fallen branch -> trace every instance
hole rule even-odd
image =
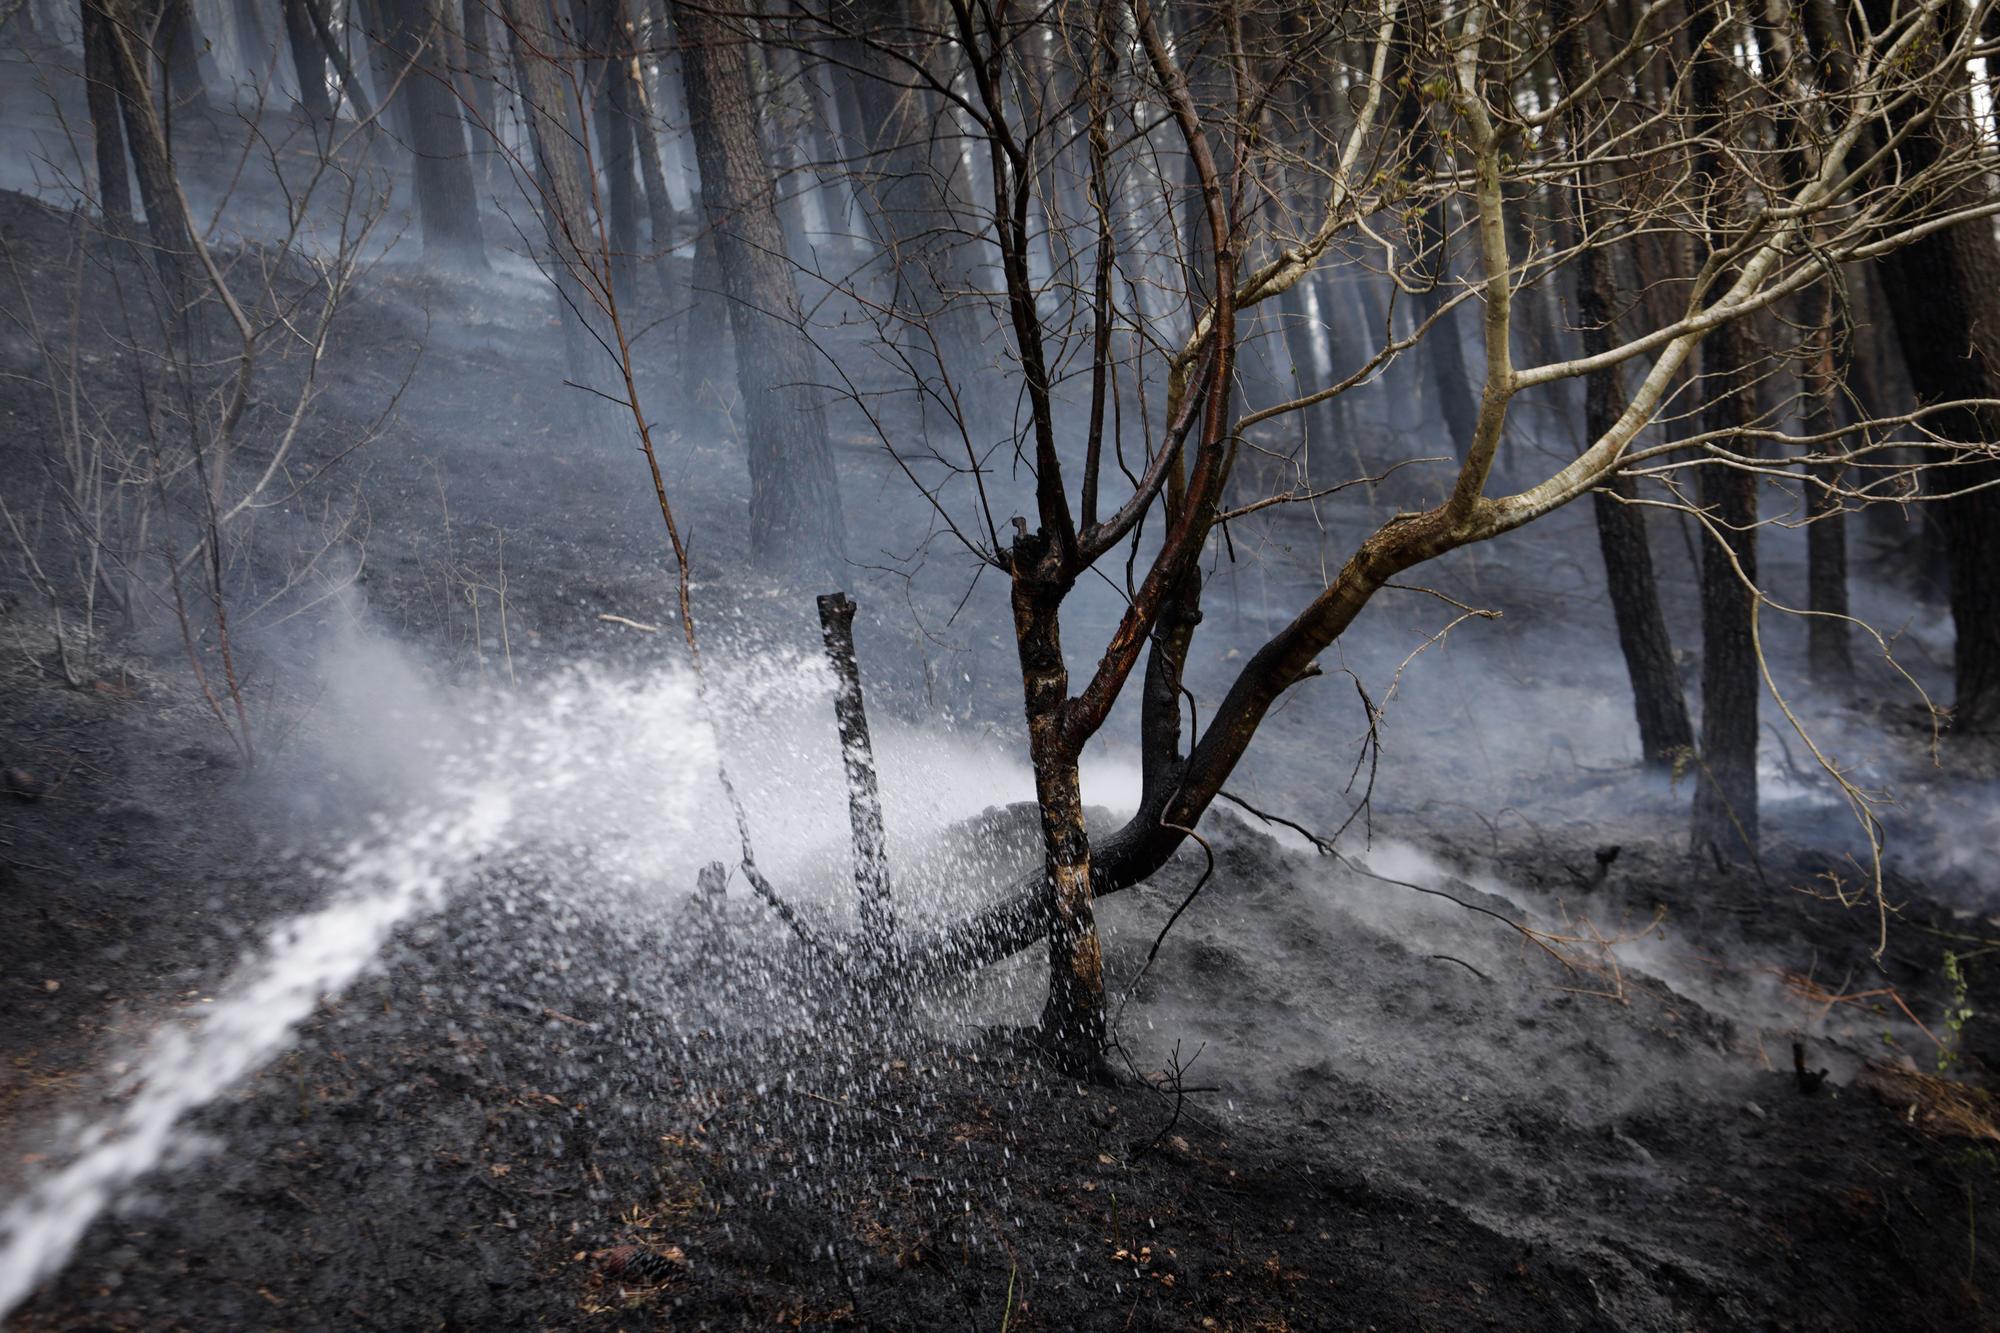
[[[622,625],[649,634],[656,634],[661,632],[660,627],[642,622],[619,615],[610,613],[601,613],[596,617],[600,621]]]

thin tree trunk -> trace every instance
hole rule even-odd
[[[606,279],[595,241],[595,229],[571,90],[558,65],[569,56],[551,24],[547,0],[502,0],[502,13],[510,31],[522,107],[535,159],[547,248],[543,260],[556,291],[569,379],[576,385],[591,385],[599,378],[602,330],[594,334],[599,318],[598,298]]]
[[[374,105],[344,48],[334,35],[324,6],[327,0],[293,0],[303,9],[317,36],[327,59],[333,67],[358,121],[370,122],[374,115]]]
[[[1927,403],[2000,398],[2000,246],[1990,221],[1982,218],[1929,234],[1882,257],[1883,286],[1916,396]],[[1955,493],[1985,486],[1940,502],[1955,637],[1954,730],[1971,734],[2000,733],[2000,484],[2000,462],[1985,460],[1932,473],[1932,485]],[[1926,170],[1943,154],[1936,125],[1967,110],[1966,74],[1961,68],[1942,95],[1941,115],[1915,131],[1880,169],[1884,182]],[[1945,438],[1970,444],[2000,440],[2000,408],[1964,407],[1930,416],[1925,426]],[[1929,203],[1939,212],[1974,202],[1974,191],[1991,189],[1982,174],[1978,186],[1967,185]],[[1878,26],[1890,20],[1888,0],[1867,0],[1868,18]],[[1911,103],[1894,117],[1897,127],[1922,104]]]
[[[632,122],[636,107],[629,93],[630,67],[620,57],[626,20],[622,0],[585,0],[579,5],[588,20],[586,45],[591,55],[589,85],[594,91],[592,106],[600,166],[604,179],[612,279],[622,296],[635,294],[636,260],[639,249],[638,190]]]
[[[1846,695],[1855,685],[1849,614],[1846,508],[1834,490],[1841,482],[1845,471],[1838,463],[1810,465],[1806,487],[1808,576],[1808,673],[1813,686],[1828,694]],[[1806,373],[1806,434],[1832,432],[1848,416],[1842,391],[1843,379],[1834,348],[1836,310],[1830,285],[1818,321],[1817,344]],[[1837,441],[1815,448],[1827,452],[1837,447]]]
[[[702,183],[702,202],[711,230],[735,340],[737,376],[744,400],[751,484],[750,534],[752,558],[766,569],[800,572],[838,567],[844,558],[843,515],[813,360],[774,202],[774,183],[758,139],[746,39],[711,14],[689,5],[676,13],[684,48],[684,75]]]
[[[1754,864],[1758,848],[1757,752],[1760,681],[1753,622],[1755,612],[1757,476],[1746,470],[1710,464],[1699,469],[1698,497],[1710,528],[1701,549],[1700,578],[1703,637],[1702,686],[1703,712],[1691,838],[1693,850],[1723,861],[1747,856]],[[1756,416],[1753,339],[1745,321],[1736,319],[1718,328],[1702,346],[1704,430],[1725,431],[1747,426]],[[1720,140],[1733,69],[1722,50],[1728,35],[1716,26],[1714,9],[1696,7],[1690,33],[1695,53],[1694,104],[1712,136]],[[1697,171],[1716,181],[1727,179],[1727,170],[1710,148],[1696,153]],[[1755,441],[1737,438],[1731,447],[1744,454],[1755,453]],[[1727,234],[1717,234],[1710,243],[1719,250],[1731,243]]]
[[[163,95],[169,107],[200,117],[209,116],[211,109],[202,68],[202,59],[206,44],[191,0],[165,0],[158,39],[162,44],[166,73]]]
[[[618,0],[618,24],[614,32],[616,61],[613,75],[616,94],[615,102],[629,131],[642,182],[652,236],[650,248],[658,282],[660,308],[671,309],[676,299],[671,253],[674,244],[676,211],[666,184],[655,128],[656,119],[648,102],[645,83],[638,70],[635,33],[623,0]]]
[[[1417,351],[1428,370],[1454,454],[1462,460],[1472,441],[1478,410],[1478,393],[1468,369],[1456,311],[1439,317]],[[1417,301],[1419,321],[1434,317],[1449,299],[1450,263],[1446,247],[1450,227],[1445,200],[1439,196],[1410,226],[1412,250],[1424,255],[1413,275],[1420,285]],[[1425,123],[1423,104],[1418,89],[1423,72],[1405,54],[1405,63],[1412,73],[1411,86],[1397,100],[1397,124],[1409,147],[1411,173],[1420,184],[1430,179],[1436,172],[1436,138]],[[1412,42],[1421,41],[1421,26],[1412,33]]]
[[[976,246],[963,237],[958,211],[970,192],[951,107],[908,85],[909,73],[891,68],[880,50],[865,40],[841,43],[842,58],[863,72],[844,76],[851,82],[866,156],[859,189],[864,215],[886,257],[891,286],[889,303],[906,325],[895,337],[925,380],[948,380],[960,396],[968,426],[976,428],[995,419],[1004,395],[998,393],[981,341],[981,305],[957,294],[980,288]],[[906,44],[917,39],[908,0],[850,0],[849,22],[879,41]],[[945,17],[927,25],[933,30],[951,26]]]
[[[880,964],[894,957],[896,922],[887,861],[885,834],[873,751],[866,715],[853,637],[854,603],[841,592],[819,596],[817,603],[823,629],[823,640],[836,680],[835,706],[837,726],[849,794],[851,836],[862,936]]]
[[[177,325],[186,305],[185,267],[194,250],[180,202],[166,133],[153,98],[146,55],[140,34],[145,31],[132,0],[107,0],[103,8],[125,133],[158,266]]]
[[[1647,767],[1672,771],[1693,753],[1693,732],[1664,614],[1660,605],[1644,510],[1627,502],[1637,497],[1634,480],[1620,475],[1591,495],[1609,596],[1631,688],[1643,759]],[[1614,321],[1622,305],[1610,247],[1596,240],[1603,224],[1592,193],[1604,183],[1588,178],[1573,199],[1576,231],[1591,242],[1581,248],[1577,281],[1578,322],[1585,356],[1605,352],[1618,342]],[[1625,403],[1619,366],[1609,366],[1588,376],[1585,395],[1585,431],[1589,441],[1600,439],[1616,425]],[[1567,24],[1555,50],[1564,85],[1576,87],[1594,65],[1587,33],[1576,20],[1574,0],[1566,0],[1553,13],[1558,26]],[[1576,113],[1577,118],[1597,114],[1598,103],[1590,98]]]
[[[409,104],[398,86],[404,64],[394,54],[390,23],[384,11],[384,3],[393,5],[409,3],[413,0],[347,0],[349,7],[349,32],[356,31],[352,22],[355,11],[359,11],[361,38],[367,49],[367,64],[376,94],[376,104],[380,110],[379,124],[393,136],[407,141],[410,133],[406,112]]]
[[[110,22],[100,0],[82,0],[81,12],[87,103],[93,133],[100,213],[112,231],[128,235],[134,220],[118,91],[118,76]]]
[[[307,0],[282,0],[287,37],[296,75],[301,106],[309,120],[316,125],[329,124],[333,118],[333,109],[326,82],[327,57],[307,7]]]
[[[1024,537],[1014,545],[1016,571],[1012,600],[1033,774],[1042,827],[1049,912],[1049,989],[1042,1016],[1042,1036],[1064,1066],[1089,1068],[1102,1058],[1105,1030],[1101,948],[1094,921],[1091,850],[1085,825],[1077,752],[1064,733],[1063,711],[1068,695],[1068,677],[1060,637],[1060,590],[1034,578],[1037,537]]]
[[[402,105],[401,121],[407,126],[426,258],[449,266],[484,269],[485,259],[479,207],[460,108],[441,54],[443,28],[437,0],[380,0],[389,25],[386,38],[396,62],[400,82],[394,102]]]

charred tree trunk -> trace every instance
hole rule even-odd
[[[324,7],[326,0],[287,0],[301,8],[312,27],[328,62],[332,65],[357,119],[364,122],[371,121],[374,115],[374,105],[340,41],[334,35]]]
[[[922,0],[850,0],[847,19],[866,39],[842,43],[843,60],[861,73],[850,74],[865,163],[859,190],[864,215],[885,257],[891,285],[890,304],[906,325],[896,336],[919,370],[948,401],[937,382],[947,380],[959,393],[968,425],[976,427],[1007,401],[981,345],[981,305],[961,295],[980,288],[974,245],[963,237],[958,211],[970,193],[951,107],[913,87],[907,70],[894,69],[874,43],[899,44],[935,40],[916,31],[910,7]],[[950,28],[948,18],[924,26]]]
[[[1701,551],[1700,582],[1703,640],[1701,730],[1691,835],[1692,849],[1722,862],[1747,856],[1754,864],[1758,847],[1757,773],[1759,667],[1755,638],[1757,476],[1752,472],[1711,463],[1699,468],[1698,497],[1708,529]],[[1749,425],[1756,417],[1753,340],[1743,320],[1717,328],[1702,347],[1703,373],[1700,386],[1705,430],[1722,433]],[[1692,87],[1697,124],[1712,143],[1728,142],[1726,124],[1731,83],[1736,71],[1724,51],[1730,35],[1718,25],[1715,10],[1699,6],[1688,31],[1694,52]],[[1704,147],[1695,153],[1695,173],[1712,183],[1729,179],[1715,148]],[[1738,438],[1730,446],[1740,453],[1755,453],[1754,441]],[[1730,236],[1716,232],[1710,242],[1712,249],[1727,249]],[[1733,200],[1721,199],[1710,207],[1727,208]]]
[[[622,0],[605,0],[605,33],[607,56],[597,118],[606,174],[614,280],[622,282],[622,291],[633,292],[640,243],[639,234],[636,121],[640,108],[634,96],[630,61],[622,55],[628,25]]]
[[[162,43],[166,73],[162,95],[171,116],[176,109],[200,117],[208,117],[211,108],[202,71],[202,57],[206,44],[191,0],[164,0],[158,40]]]
[[[184,275],[194,248],[181,205],[166,132],[153,97],[146,50],[140,36],[144,30],[131,0],[110,0],[102,6],[123,124],[158,269],[178,326],[189,298]]]
[[[112,231],[128,235],[134,220],[124,134],[121,119],[117,66],[110,21],[100,0],[83,0],[81,12],[87,103],[93,133],[100,213]]]
[[[499,134],[499,114],[494,81],[504,63],[495,59],[488,12],[489,0],[462,0],[459,13],[459,38],[466,55],[465,82],[472,96],[466,114],[477,122],[470,127],[475,138],[481,133],[491,137]],[[496,154],[483,144],[483,159],[487,166],[483,174],[490,188]]]
[[[261,9],[256,0],[233,0],[230,11],[236,55],[241,65],[240,75],[253,83],[261,84],[267,68],[274,81],[273,93],[282,88],[282,75],[275,63],[276,48],[265,29]]]
[[[1979,218],[1922,237],[1882,257],[1885,290],[1916,397],[1927,403],[2000,398],[2000,247],[1989,219]],[[1932,485],[1954,494],[1940,503],[1955,634],[1954,730],[1972,734],[2000,733],[2000,485],[2000,462],[1990,459],[1944,469]],[[1964,69],[1953,72],[1953,85],[1939,91],[1940,114],[1919,126],[1880,169],[1884,184],[1923,172],[1944,154],[1940,125],[1968,120],[1969,96]],[[1969,443],[2000,441],[2000,408],[1967,406],[1933,415],[1925,425],[1944,438]],[[1928,201],[1936,213],[1975,202],[1974,191],[1992,188],[1982,173],[1976,185],[1961,186]],[[1866,8],[1871,25],[1889,22],[1894,6],[1887,0],[1869,0]],[[1906,128],[1909,118],[1926,109],[1921,98],[1902,105],[1892,119],[1892,129]]]
[[[1710,528],[1701,549],[1700,585],[1703,635],[1702,686],[1703,711],[1692,832],[1693,849],[1722,861],[1757,857],[1759,827],[1756,765],[1760,682],[1754,632],[1756,561],[1757,476],[1732,467],[1706,466],[1699,469],[1699,500]],[[1754,384],[1746,368],[1753,355],[1742,323],[1733,321],[1712,333],[1703,350],[1705,366],[1714,368],[1701,378],[1707,406],[1703,429],[1723,432],[1746,425],[1755,417]],[[1740,439],[1731,446],[1744,453],[1755,451],[1752,444]]]
[[[819,596],[817,603],[822,624],[823,640],[836,680],[835,713],[849,795],[851,837],[862,934],[867,946],[875,951],[878,963],[888,963],[894,951],[896,924],[887,860],[885,833],[876,770],[863,699],[853,637],[854,603],[841,592]]]
[[[1660,603],[1644,511],[1628,502],[1637,496],[1633,479],[1619,475],[1591,496],[1609,596],[1631,687],[1644,765],[1670,772],[1693,752],[1693,732],[1666,622]],[[1577,281],[1578,321],[1585,355],[1600,354],[1617,344],[1614,322],[1621,305],[1610,246],[1588,242],[1581,248]],[[1612,365],[1588,375],[1585,396],[1586,439],[1598,440],[1611,431],[1625,408],[1620,369]],[[1573,0],[1555,10],[1556,22],[1569,24],[1555,48],[1563,84],[1578,87],[1595,67],[1586,30],[1575,19]],[[1594,241],[1602,224],[1591,193],[1602,183],[1587,179],[1571,201],[1578,235]],[[1577,118],[1596,113],[1596,103],[1578,108]]]
[[[578,414],[592,435],[607,441],[627,426],[613,419],[610,399],[623,392],[604,373],[604,359],[616,345],[606,318],[606,298],[612,295],[592,211],[574,99],[562,70],[571,53],[552,25],[547,0],[502,0],[500,11],[514,48],[514,70],[536,168],[534,187],[538,193],[546,247],[540,258],[556,291],[556,313],[562,322],[562,354],[570,382],[585,389]]]
[[[309,120],[315,124],[329,124],[333,118],[333,109],[326,82],[326,55],[307,9],[307,0],[282,0],[287,40],[295,71],[301,107]]]
[[[1094,922],[1091,850],[1084,819],[1078,754],[1064,727],[1069,682],[1060,639],[1059,608],[1067,586],[1051,582],[1048,570],[1056,564],[1043,537],[1022,536],[1013,547],[1014,576],[1012,602],[1033,773],[1043,832],[1050,982],[1041,1022],[1042,1036],[1063,1066],[1078,1070],[1093,1068],[1102,1058],[1105,1030],[1101,948]]]
[[[844,559],[843,520],[823,405],[815,388],[812,355],[774,201],[774,183],[758,139],[746,39],[714,15],[690,6],[676,12],[684,47],[684,74],[702,184],[702,202],[711,231],[735,340],[737,375],[745,406],[751,483],[750,536],[753,559],[764,568],[795,571],[837,567]]]
[[[407,127],[426,258],[452,267],[484,269],[485,259],[478,202],[459,104],[443,59],[442,22],[436,0],[381,0],[400,83],[394,101],[402,106],[401,121]]]
[[[675,299],[675,285],[672,280],[671,253],[674,241],[676,210],[668,191],[655,130],[655,120],[639,70],[635,26],[626,7],[627,0],[614,0],[617,7],[614,24],[613,107],[629,134],[632,153],[639,168],[651,231],[651,254],[658,281],[660,306],[670,309]]]
[[[1851,693],[1855,684],[1849,615],[1846,509],[1837,492],[1845,470],[1838,464],[1810,464],[1806,486],[1808,577],[1808,674],[1814,687],[1837,696]],[[1807,371],[1807,435],[1836,430],[1847,414],[1842,396],[1842,379],[1833,345],[1835,312],[1830,290],[1820,323],[1819,342]]]
[[[1439,318],[1417,350],[1429,370],[1453,452],[1462,460],[1473,439],[1479,396],[1466,362],[1464,346],[1455,311]],[[1419,283],[1418,322],[1435,317],[1449,299],[1450,262],[1448,252],[1449,224],[1444,197],[1437,198],[1409,226],[1411,249],[1422,258],[1413,265],[1413,278]],[[1414,44],[1403,58],[1413,77],[1397,102],[1397,123],[1409,146],[1411,172],[1421,186],[1436,173],[1436,136],[1427,129]],[[1421,39],[1420,27],[1412,36],[1413,43]]]

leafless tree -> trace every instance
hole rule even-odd
[[[1892,0],[1849,8],[1817,39],[1806,14],[1717,0],[1269,6],[1241,2],[1000,8],[960,0],[884,27],[874,12],[798,5],[792,31],[815,57],[935,100],[964,125],[985,211],[960,225],[988,245],[1000,280],[991,295],[1021,405],[1011,452],[988,456],[963,418],[948,482],[910,474],[968,554],[1008,579],[1043,834],[1045,870],[1001,903],[915,950],[935,967],[978,966],[1048,937],[1051,986],[1043,1027],[1056,1048],[1087,1064],[1105,1036],[1094,899],[1145,879],[1190,835],[1280,696],[1319,673],[1317,660],[1404,571],[1532,523],[1587,494],[1617,508],[1679,510],[1705,533],[1706,722],[1697,752],[1697,844],[1724,855],[1755,854],[1755,752],[1759,688],[1798,726],[1762,649],[1761,613],[1788,605],[1759,583],[1752,544],[1760,485],[1810,488],[1818,515],[1896,495],[1978,503],[1994,450],[1934,395],[1918,414],[1797,430],[1755,390],[1802,350],[1781,345],[1775,312],[1838,287],[1843,267],[1921,253],[1943,235],[1991,237],[1991,136],[1952,113],[1970,63],[1987,55],[1985,4]],[[1320,498],[1345,480],[1272,430],[1388,371],[1461,314],[1477,320],[1481,370],[1445,418],[1464,422],[1435,499],[1383,520],[1286,626],[1251,655],[1196,735],[1184,731],[1184,667],[1202,610],[1202,553],[1266,509]],[[1344,272],[1387,299],[1326,375],[1301,364],[1289,393],[1254,398],[1249,370],[1270,315],[1299,289]],[[1142,660],[1142,806],[1121,830],[1094,845],[1085,830],[1077,764]],[[1126,609],[1080,685],[1067,675],[1063,606],[1080,580],[1122,550]],[[1576,458],[1539,473],[1511,442],[1510,419],[1538,401],[1564,411],[1583,380],[1590,437]],[[1010,519],[993,499],[1003,467],[1031,479],[1031,514]],[[1246,491],[1239,480],[1252,451],[1283,458],[1282,484]],[[1872,845],[1878,834],[1866,797],[1825,756]],[[1140,408],[1144,456],[1124,466],[1126,403]],[[957,401],[949,356],[937,360],[935,402]],[[1580,290],[1577,329],[1559,313]],[[910,447],[943,458],[936,436]]]

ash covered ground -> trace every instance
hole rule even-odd
[[[1754,871],[1688,863],[1684,790],[1640,773],[1608,618],[1580,512],[1446,562],[1437,590],[1502,612],[1418,653],[1454,613],[1420,592],[1373,607],[1340,658],[1389,707],[1375,740],[1337,671],[1286,705],[1231,788],[1252,805],[1323,836],[1348,823],[1332,857],[1290,827],[1220,806],[1166,872],[1103,905],[1119,1077],[1091,1084],[1053,1075],[1020,1031],[1039,1007],[1039,951],[887,1018],[813,971],[738,881],[718,913],[694,894],[696,870],[733,844],[674,623],[672,564],[638,457],[576,445],[545,288],[527,266],[449,283],[391,246],[338,322],[301,467],[366,514],[334,592],[246,639],[271,751],[247,772],[194,693],[171,634],[104,640],[80,689],[50,670],[50,614],[12,561],[4,588],[4,755],[36,788],[0,806],[0,1180],[15,1201],[84,1160],[91,1127],[146,1106],[127,1142],[160,1128],[156,1170],[79,1180],[81,1241],[32,1274],[18,1329],[841,1327],[904,1328],[2000,1328],[2000,1146],[1985,1078],[2000,1062],[1994,812],[1991,762],[1959,752],[1933,767],[1924,728],[1887,667],[1864,666],[1874,704],[1815,712],[1815,731],[1872,783],[1892,788],[1887,949],[1846,808],[1777,729],[1766,748],[1767,852]],[[914,559],[925,519],[860,420],[835,419],[855,546],[860,655],[881,754],[892,868],[905,912],[938,921],[995,896],[1037,856],[1005,598],[944,558]],[[772,877],[829,921],[849,910],[840,759],[810,601],[742,576],[745,476],[727,404],[675,403],[651,383],[694,554],[727,755]],[[1221,557],[1189,687],[1200,696],[1322,577],[1320,562],[1399,503],[1388,490],[1275,519]],[[1,195],[0,228],[15,290],[54,316],[81,271],[95,401],[136,423],[146,409],[119,388],[114,249],[77,253],[74,219],[23,194]],[[16,515],[38,513],[47,410],[18,324],[6,343],[0,490]],[[1856,583],[1861,612],[1898,631],[1915,674],[1935,683],[1949,661],[1941,610],[1905,588]],[[304,504],[261,521],[251,555],[276,583],[326,519]],[[1109,823],[1136,799],[1136,756],[1108,743],[1085,766],[1086,797]],[[260,1040],[248,995],[300,1025],[237,1070],[229,1058]],[[1119,608],[1110,592],[1077,604],[1072,641],[1100,642]],[[1935,1077],[1943,1013],[1969,1007],[1949,1081]],[[245,1014],[239,1045],[201,1045],[205,1009]],[[147,1102],[177,1050],[191,1081],[185,1103]],[[1795,662],[1803,632],[1779,622],[1773,657]],[[394,399],[377,441],[345,452]],[[7,1263],[43,1262],[14,1236]]]

